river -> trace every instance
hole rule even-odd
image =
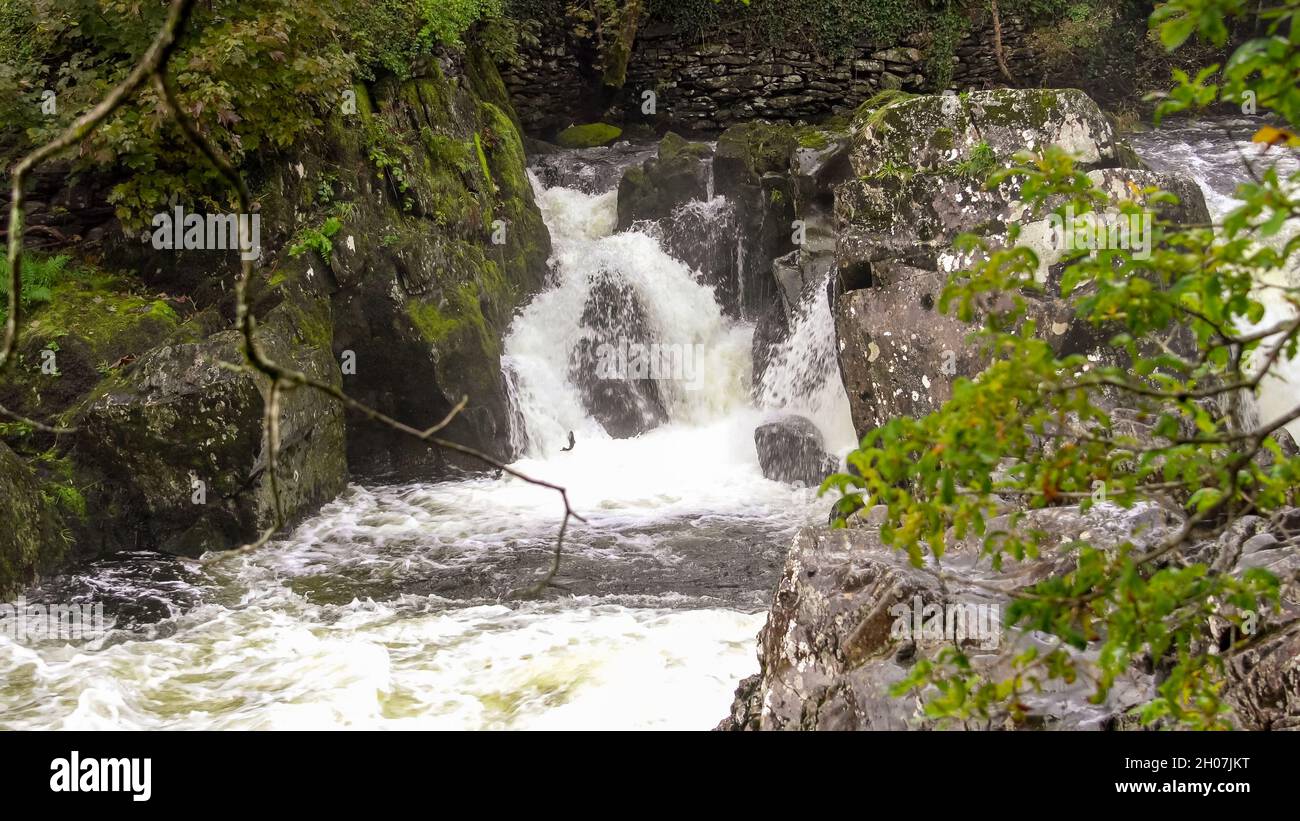
[[[726,714],[736,682],[757,670],[754,642],[790,539],[799,527],[825,520],[830,502],[811,491],[762,478],[753,443],[753,428],[781,406],[812,418],[838,455],[853,446],[848,407],[834,365],[834,336],[823,288],[811,296],[759,386],[750,385],[752,323],[729,317],[698,273],[668,253],[652,227],[615,233],[617,171],[647,155],[635,146],[605,157],[603,174],[592,174],[579,154],[553,162],[546,183],[534,177],[535,191],[554,243],[551,283],[516,319],[504,346],[524,472],[567,486],[574,506],[589,521],[571,527],[558,589],[539,602],[504,601],[502,593],[534,579],[546,564],[562,510],[555,493],[508,478],[378,487],[356,485],[286,537],[248,554],[192,560],[144,554],[121,556],[55,579],[28,594],[34,601],[103,601],[113,624],[107,635],[85,644],[18,644],[0,635],[0,728],[657,728],[708,729]],[[637,325],[658,339],[697,346],[703,352],[694,384],[664,383],[667,422],[636,438],[614,440],[584,408],[569,367],[573,350],[585,338],[584,313],[593,284],[605,277],[637,296]],[[1217,216],[1227,210],[1239,172],[1230,164],[1246,134],[1229,137],[1212,124],[1193,124],[1137,137],[1136,146],[1152,165],[1195,175]],[[694,205],[705,231],[726,232],[725,202]]]

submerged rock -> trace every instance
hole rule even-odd
[[[838,468],[838,460],[826,451],[823,436],[814,423],[802,416],[786,415],[756,428],[754,438],[760,466],[764,476],[777,481],[798,483],[808,486],[817,486]]]

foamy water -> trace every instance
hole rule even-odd
[[[1212,219],[1218,222],[1241,203],[1235,195],[1239,185],[1274,166],[1282,180],[1300,170],[1300,155],[1285,148],[1264,149],[1262,145],[1249,140],[1263,122],[1252,117],[1220,120],[1175,122],[1157,130],[1131,136],[1131,142],[1142,158],[1155,170],[1188,175],[1196,181],[1204,194]],[[1262,385],[1255,404],[1261,421],[1269,422],[1292,410],[1300,400],[1300,360],[1282,360]],[[1274,286],[1294,287],[1300,284],[1300,260],[1293,257],[1282,270],[1267,272],[1255,297],[1265,305],[1265,315],[1253,328],[1271,327],[1293,316],[1293,310]],[[1280,250],[1300,229],[1300,224],[1294,220],[1267,242]],[[1298,420],[1287,427],[1300,440],[1300,424]],[[1266,356],[1269,345],[1265,341],[1256,357]]]
[[[377,488],[354,486],[289,536],[250,554],[193,561],[141,555],[105,562],[55,581],[41,593],[49,600],[107,599],[119,625],[108,636],[86,645],[20,645],[0,637],[0,727],[13,728],[710,728],[727,713],[736,683],[756,670],[755,642],[787,545],[799,526],[825,520],[830,504],[810,490],[770,481],[760,475],[752,432],[775,408],[754,406],[750,382],[752,325],[726,318],[706,278],[666,252],[652,230],[615,233],[616,194],[537,185],[538,200],[553,237],[553,283],[519,314],[503,346],[525,454],[516,468],[567,487],[573,506],[589,520],[571,525],[558,585],[543,602],[503,601],[503,593],[530,582],[548,565],[562,509],[554,492],[507,477]],[[695,387],[669,381],[660,385],[669,421],[633,439],[613,439],[587,414],[569,375],[570,353],[586,333],[579,320],[597,275],[615,276],[635,291],[656,341],[700,346],[702,371]],[[817,376],[781,405],[807,410],[838,447],[848,427],[847,410]],[[711,201],[689,206],[704,228],[727,210]],[[824,349],[834,332],[825,325],[802,332]],[[792,385],[801,360],[792,350],[780,366]],[[563,453],[569,431],[575,431],[576,448]],[[561,168],[560,178],[593,181]]]
[[[825,520],[829,505],[810,490],[768,481],[760,474],[751,432],[770,415],[793,411],[812,417],[835,452],[851,447],[853,434],[835,363],[834,333],[824,288],[811,289],[759,386],[749,384],[751,325],[726,318],[704,276],[668,254],[652,230],[615,233],[615,194],[539,185],[538,200],[554,239],[553,284],[520,313],[503,347],[527,452],[518,468],[564,486],[588,523],[572,525],[557,589],[541,602],[504,602],[502,594],[536,578],[548,563],[561,511],[555,493],[507,477],[393,487],[354,487],[288,536],[250,554],[196,561],[137,555],[102,562],[48,584],[36,597],[107,601],[118,628],[88,645],[19,644],[0,635],[0,728],[709,728],[726,714],[736,682],[757,670],[754,642],[790,537],[802,525]],[[579,321],[595,274],[612,272],[637,293],[657,340],[704,346],[702,389],[665,384],[669,422],[634,439],[613,439],[586,413],[569,375],[569,354],[585,333]],[[1195,175],[1217,216],[1231,207],[1236,149],[1214,128],[1194,128],[1135,139],[1148,162]],[[704,227],[730,217],[715,199],[689,206]],[[1261,400],[1264,411],[1295,393],[1291,386],[1272,385]],[[592,182],[578,170],[557,177]],[[571,429],[577,446],[562,453]]]

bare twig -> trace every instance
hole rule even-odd
[[[241,252],[241,268],[236,283],[236,329],[240,332],[245,366],[264,377],[268,383],[263,422],[266,438],[266,469],[273,519],[256,540],[233,552],[249,551],[267,543],[287,522],[281,496],[279,473],[281,400],[284,393],[303,386],[321,392],[368,419],[439,448],[460,453],[525,482],[557,492],[563,501],[564,513],[557,536],[552,564],[547,573],[535,584],[510,595],[537,596],[546,589],[558,571],[565,536],[570,519],[587,521],[572,508],[566,488],[528,475],[472,447],[436,436],[465,408],[469,397],[462,398],[441,421],[424,430],[407,425],[347,395],[341,388],[269,359],[258,338],[248,293],[253,274],[253,259]],[[241,213],[252,213],[252,199],[247,184],[235,164],[201,132],[178,101],[167,71],[168,62],[189,19],[194,0],[173,0],[167,20],[143,58],[108,96],[55,139],[32,152],[15,167],[10,217],[9,249],[10,275],[9,313],[0,354],[1,369],[16,347],[20,315],[22,229],[24,212],[23,187],[26,174],[39,163],[85,138],[109,115],[135,93],[146,80],[152,82],[164,112],[175,122],[187,140],[235,191]],[[18,417],[44,430],[48,426]],[[225,551],[216,558],[229,556]]]

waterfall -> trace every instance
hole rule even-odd
[[[810,418],[824,434],[829,451],[842,454],[855,446],[857,437],[852,424],[848,398],[843,385],[838,362],[838,344],[829,292],[829,273],[822,281],[804,291],[787,335],[775,347],[759,384],[757,401],[762,408],[796,413]]]
[[[1300,170],[1300,161],[1294,154],[1276,150],[1261,154],[1261,145],[1250,142],[1250,137],[1260,124],[1258,120],[1232,119],[1219,121],[1196,121],[1164,126],[1160,130],[1134,135],[1131,139],[1134,148],[1154,170],[1187,175],[1194,179],[1203,191],[1212,220],[1219,222],[1240,203],[1234,195],[1237,186],[1269,166],[1275,164],[1281,178]],[[1254,402],[1254,410],[1262,423],[1272,421],[1293,408],[1300,397],[1300,357],[1280,362],[1275,368],[1278,377],[1265,379]],[[1275,286],[1292,287],[1300,285],[1300,260],[1293,257],[1285,269],[1270,274],[1256,292],[1256,297],[1265,307],[1265,316],[1250,329],[1269,327],[1293,315],[1293,310]],[[1300,230],[1300,226],[1292,224],[1266,242],[1280,250]],[[1291,433],[1300,441],[1300,421],[1287,426]],[[1269,347],[1266,341],[1256,352],[1255,361],[1267,355]]]
[[[584,438],[609,438],[609,434],[584,404],[582,382],[599,374],[575,373],[574,359],[584,342],[597,338],[590,319],[592,304],[603,305],[622,292],[628,297],[628,312],[611,317],[611,334],[599,338],[616,354],[620,345],[660,346],[666,357],[679,356],[675,372],[651,375],[668,421],[699,424],[718,419],[748,400],[752,328],[726,320],[710,286],[699,282],[691,268],[668,253],[652,231],[634,229],[615,234],[616,192],[591,194],[568,188],[543,188],[534,180],[538,202],[552,233],[554,285],[531,302],[516,319],[504,344],[505,362],[516,378],[515,399],[525,424],[530,455],[539,457],[554,453],[566,444],[569,430]]]

